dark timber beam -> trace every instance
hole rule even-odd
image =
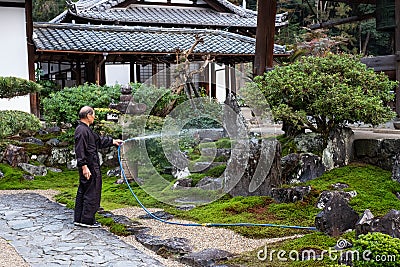
[[[35,50],[33,40],[33,24],[32,13],[33,7],[32,0],[26,0],[25,3],[26,33],[27,48],[28,64],[28,70],[29,80],[35,81],[35,69],[34,62],[35,56],[34,58]],[[36,116],[40,118],[39,98],[37,93],[30,93],[30,112]]]
[[[400,0],[395,0],[395,20],[396,24],[395,31],[395,45],[396,65],[396,80],[400,82]],[[396,101],[396,105],[395,105],[397,116],[400,117],[400,84],[396,89],[396,95],[395,93]]]
[[[258,1],[257,31],[256,34],[256,46],[254,68],[253,73],[258,76],[261,75],[265,72],[267,67],[270,68],[273,66],[273,51],[274,45],[275,23],[277,4],[277,0],[271,0],[267,1]]]

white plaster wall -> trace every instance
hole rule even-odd
[[[130,65],[128,64],[118,64],[114,65],[108,64],[105,66],[106,80],[106,84],[110,86],[112,86],[116,84],[125,85],[125,84],[129,84],[130,80]]]
[[[0,34],[1,38],[0,47],[0,76],[12,76],[29,79],[28,72],[28,62],[25,25],[25,9],[23,8],[0,7]],[[4,99],[0,99],[0,110],[19,110],[27,112],[30,112],[30,100],[29,95],[26,96],[14,98],[10,100]]]

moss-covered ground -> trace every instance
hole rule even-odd
[[[308,182],[302,185],[311,185],[312,191],[302,202],[278,204],[268,197],[231,197],[226,195],[212,203],[198,207],[188,211],[182,211],[158,201],[149,195],[135,183],[131,184],[133,190],[146,207],[160,207],[180,218],[188,219],[200,223],[236,223],[243,222],[306,226],[313,226],[315,217],[319,211],[315,206],[319,194],[324,190],[332,189],[331,185],[339,182],[349,185],[346,191],[356,190],[357,196],[350,200],[350,204],[357,212],[361,213],[366,209],[370,209],[375,216],[385,215],[390,209],[400,210],[400,201],[396,197],[395,193],[400,191],[400,183],[391,180],[391,173],[374,166],[359,164],[351,164],[351,165],[329,171],[319,178]],[[74,199],[78,184],[78,171],[65,170],[61,173],[50,172],[44,177],[36,176],[34,180],[28,181],[23,179],[24,172],[18,168],[13,168],[4,164],[0,164],[0,170],[6,176],[0,180],[0,190],[19,189],[56,189],[61,193],[55,198],[72,209],[74,203]],[[285,241],[269,245],[268,249],[281,250],[293,250],[300,251],[311,248],[317,250],[326,250],[334,245],[338,238],[354,239],[354,232],[347,233],[343,236],[334,238],[315,231],[300,230],[275,227],[229,227],[234,231],[248,237],[257,238],[268,238],[288,236],[296,234],[304,234],[302,238]],[[115,184],[116,178],[105,175],[106,170],[104,168],[102,200],[101,205],[105,210],[138,205],[125,184]],[[246,266],[330,266],[329,257],[323,261],[290,261],[286,262],[278,261],[263,261],[257,258],[257,254],[260,249],[243,255],[229,262],[231,264]],[[123,234],[124,229],[116,229]]]

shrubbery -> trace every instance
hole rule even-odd
[[[30,93],[34,93],[40,91],[41,87],[40,85],[32,81],[30,81],[25,79],[14,77],[0,77],[0,98],[12,98],[18,96],[22,96],[26,95]]]
[[[56,122],[57,124],[66,123],[70,123],[74,124],[78,119],[78,112],[81,107],[87,105],[96,108],[104,108],[108,107],[110,103],[117,102],[119,101],[120,91],[120,86],[118,85],[110,87],[110,86],[101,86],[85,84],[77,87],[65,88],[61,91],[49,94],[49,97],[43,99],[44,118],[48,122]]]
[[[22,111],[10,110],[0,111],[0,139],[8,136],[15,135],[19,134],[22,130],[31,131],[35,131],[39,130],[41,125],[39,119],[33,115]]]
[[[387,104],[392,100],[394,95],[390,92],[396,87],[396,82],[390,81],[384,73],[375,73],[373,69],[369,69],[356,57],[344,54],[337,55],[328,53],[325,57],[303,57],[295,63],[276,68],[255,79],[256,86],[249,86],[243,93],[251,96],[261,91],[265,97],[257,98],[249,98],[254,102],[260,102],[256,106],[263,106],[266,102],[270,106],[275,120],[283,121],[287,126],[292,126],[302,131],[309,129],[326,137],[332,129],[345,124],[361,121],[368,124],[377,125],[394,118],[395,114]]]
[[[362,259],[362,257],[358,260],[354,262],[354,266],[366,266],[370,267],[375,266],[388,266],[386,267],[395,266],[400,266],[400,238],[394,238],[388,235],[378,232],[373,233],[369,233],[365,235],[360,235],[358,239],[353,243],[354,247],[362,256],[364,252],[369,259]],[[370,251],[370,253],[366,251]]]

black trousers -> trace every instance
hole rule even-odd
[[[89,167],[91,172],[91,176],[89,180],[88,180],[83,176],[82,169],[79,170],[80,179],[75,202],[74,217],[74,222],[77,222],[87,224],[95,224],[95,215],[100,206],[101,195],[102,185],[102,178],[99,166]]]

